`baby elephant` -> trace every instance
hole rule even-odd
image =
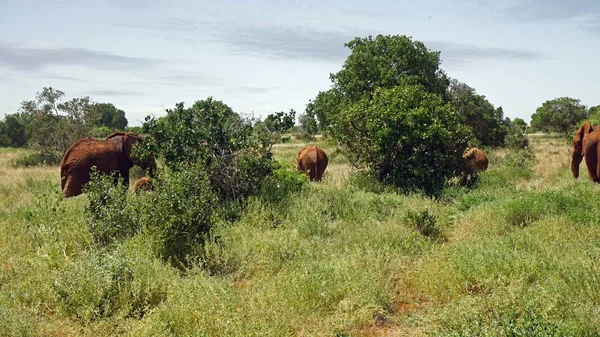
[[[296,158],[297,162],[297,170],[308,174],[311,181],[320,181],[323,174],[328,164],[328,158],[325,152],[320,148],[315,145],[311,146],[306,146],[299,151]]]
[[[468,162],[468,163],[474,171],[487,170],[488,166],[488,159],[485,153],[481,150],[476,147],[474,147],[469,150],[465,152],[463,156]]]
[[[133,187],[133,193],[138,194],[143,190],[152,190],[153,188],[153,182],[151,178],[147,177],[142,177],[136,181]]]

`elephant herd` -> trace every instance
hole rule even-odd
[[[148,170],[150,177],[143,177],[137,180],[133,187],[133,192],[137,193],[142,190],[152,189],[153,182],[151,177],[156,170],[156,164],[154,155],[150,154],[146,160],[142,161],[131,155],[133,145],[143,143],[145,136],[131,132],[116,132],[101,140],[88,137],[80,139],[70,146],[65,152],[60,164],[61,189],[64,198],[80,195],[85,184],[89,182],[93,166],[101,173],[114,176],[115,184],[121,177],[124,185],[129,187],[129,170],[135,165]],[[296,156],[298,170],[308,175],[311,181],[320,181],[328,163],[328,158],[325,152],[315,145],[303,147]]]
[[[134,145],[143,142],[145,137],[143,135],[131,132],[116,132],[101,140],[88,137],[80,139],[70,146],[66,151],[60,164],[61,187],[64,198],[80,195],[85,184],[89,182],[92,166],[102,173],[114,176],[115,183],[122,177],[124,186],[129,186],[129,169],[135,165],[149,170],[149,177],[142,177],[135,182],[133,189],[134,194],[145,189],[152,189],[153,182],[151,177],[156,170],[156,164],[154,155],[150,154],[144,162],[131,156],[131,152]],[[308,175],[310,181],[316,182],[321,181],[324,172],[328,164],[327,154],[319,147],[315,145],[311,145],[302,147],[296,156],[297,170]],[[484,152],[476,147],[464,152],[463,156],[466,160],[467,169],[471,171],[487,170],[488,160]]]

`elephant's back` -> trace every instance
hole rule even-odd
[[[61,161],[61,167],[65,167],[73,164],[80,165],[87,163],[91,157],[110,157],[115,151],[115,146],[108,142],[94,139],[89,137],[80,139],[70,146],[65,153]]]

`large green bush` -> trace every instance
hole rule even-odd
[[[200,165],[207,174],[213,190],[221,201],[242,200],[256,192],[261,180],[272,172],[272,160],[270,150],[272,139],[268,139],[268,135],[260,134],[253,128],[252,121],[243,118],[224,103],[209,97],[208,99],[195,102],[191,108],[185,108],[182,102],[173,109],[168,109],[166,116],[159,119],[148,117],[142,129],[151,136],[146,148],[164,159],[166,165],[170,170],[179,171],[190,164]]]
[[[376,91],[373,100],[364,99],[332,117],[331,133],[347,147],[351,159],[359,166],[365,166],[375,173],[380,180],[400,188],[405,191],[420,190],[429,195],[437,195],[443,188],[447,179],[451,177],[454,171],[462,161],[462,150],[467,147],[469,133],[451,104],[445,103],[440,96],[427,92],[421,86],[401,86],[391,89]]]

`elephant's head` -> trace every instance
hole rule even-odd
[[[571,170],[573,175],[576,180],[579,175],[579,166],[582,160],[584,155],[583,150],[583,145],[589,134],[594,130],[591,124],[586,120],[582,125],[577,131],[573,139],[572,159],[571,164]]]
[[[118,133],[113,133],[105,139],[114,143],[122,152],[130,163],[130,167],[136,165],[144,169],[148,169],[150,177],[152,176],[156,170],[156,164],[154,155],[151,153],[141,159],[140,156],[132,156],[132,150],[136,144],[142,143],[147,138],[143,135],[132,132],[120,132]]]

